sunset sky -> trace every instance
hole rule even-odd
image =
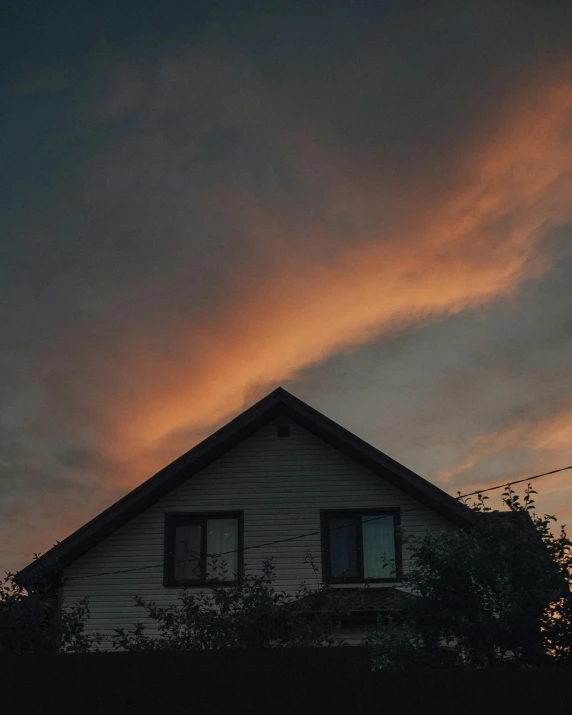
[[[572,2],[517,0],[286,2],[24,0],[10,3],[1,26],[0,199],[0,570],[19,568],[279,384],[451,494],[572,465]],[[571,471],[536,481],[539,508],[572,523]]]

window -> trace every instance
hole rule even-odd
[[[242,573],[242,513],[219,513],[215,514],[167,514],[165,525],[165,555],[164,586],[197,586],[204,585],[208,579],[214,578],[231,582]]]
[[[398,509],[366,510],[338,512],[322,511],[322,542],[325,581],[333,583],[348,583],[397,581],[401,574],[401,555],[398,535],[399,513]]]

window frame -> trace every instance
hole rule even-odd
[[[402,580],[403,573],[402,566],[401,519],[401,511],[399,507],[388,507],[382,508],[322,509],[320,513],[321,531],[322,571],[323,579],[326,584],[395,583]],[[393,516],[394,529],[395,561],[395,576],[383,578],[364,578],[363,535],[361,519],[364,516]],[[332,578],[331,573],[330,552],[331,554],[329,521],[333,518],[354,518],[356,523],[356,550],[358,573],[357,577],[341,578]]]
[[[208,585],[206,575],[206,555],[207,532],[206,526],[209,519],[237,519],[238,525],[238,539],[237,572],[238,580],[242,579],[244,568],[244,525],[244,512],[235,510],[226,512],[165,512],[164,537],[163,586],[168,587],[177,587],[181,588],[194,587],[204,587]],[[201,579],[175,579],[174,575],[175,539],[177,526],[186,525],[200,523],[201,529],[200,567],[202,574]],[[237,584],[237,578],[220,581],[227,585]]]

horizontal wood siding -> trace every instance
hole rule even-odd
[[[178,587],[163,587],[164,515],[170,512],[244,511],[245,566],[247,570],[259,569],[263,561],[271,557],[275,566],[276,588],[294,590],[301,582],[316,583],[310,563],[304,563],[305,552],[310,551],[321,575],[320,509],[331,509],[400,507],[403,511],[401,522],[404,534],[422,535],[428,531],[454,528],[449,522],[298,425],[285,419],[279,419],[267,425],[208,467],[159,501],[91,550],[66,570],[63,590],[64,604],[74,602],[84,596],[90,596],[91,614],[88,630],[109,634],[116,628],[144,620],[142,611],[133,604],[135,594],[165,605],[177,601]],[[295,541],[258,548],[259,544],[308,533],[318,532]],[[277,424],[290,424],[290,438],[276,437]],[[409,566],[408,553],[404,552],[404,570]]]

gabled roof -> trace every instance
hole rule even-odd
[[[468,526],[471,522],[471,513],[468,508],[440,489],[364,441],[282,388],[278,388],[265,397],[119,500],[19,572],[16,578],[21,585],[28,583],[43,570],[58,565],[66,567],[144,510],[197,473],[274,418],[284,414],[309,431],[458,526]]]

